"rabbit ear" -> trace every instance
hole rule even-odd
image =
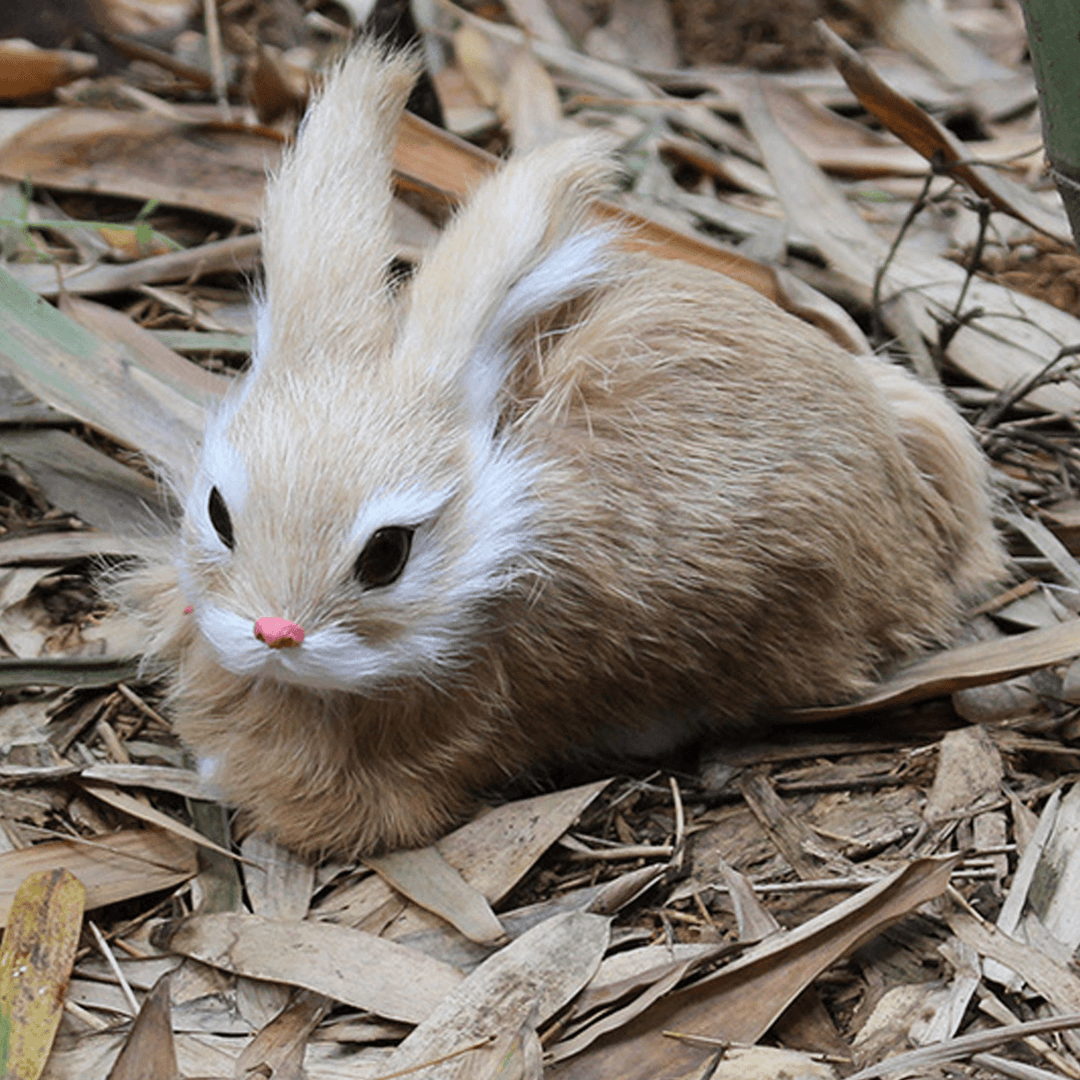
[[[408,310],[398,341],[396,362],[403,366],[418,366],[446,379],[462,381],[474,416],[493,415],[497,396],[511,373],[511,343],[529,323],[600,284],[611,270],[607,252],[616,234],[610,229],[584,226],[589,201],[608,189],[615,168],[608,152],[594,137],[566,139],[514,159],[499,172],[480,185],[418,271],[409,290]]]
[[[388,53],[376,44],[366,43],[354,49],[329,77],[304,118],[297,142],[267,186],[263,224],[265,275],[263,304],[269,311],[261,320],[258,350],[264,356],[272,339],[275,353],[287,357],[316,332],[321,341],[346,333],[355,336],[356,328],[385,329],[388,321],[385,274],[391,256],[390,213],[392,190],[392,154],[399,118],[419,69],[413,53]]]

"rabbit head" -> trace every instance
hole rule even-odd
[[[474,622],[503,594],[536,572],[530,556],[537,519],[534,457],[513,434],[511,399],[527,392],[530,331],[550,313],[598,290],[604,283],[612,234],[581,222],[588,198],[604,190],[612,165],[588,138],[559,143],[518,159],[481,185],[410,282],[396,289],[390,283],[391,156],[397,121],[415,74],[413,61],[364,46],[349,57],[309,112],[296,145],[268,186],[264,228],[266,270],[252,367],[207,424],[198,467],[186,497],[180,575],[198,626],[221,666],[237,675],[266,677],[315,689],[363,692],[417,678],[437,683],[468,655]]]

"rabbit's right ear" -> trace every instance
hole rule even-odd
[[[392,191],[392,156],[399,118],[420,68],[414,53],[391,53],[370,41],[355,48],[331,74],[306,114],[296,143],[267,185],[263,224],[265,274],[263,312],[260,318],[258,352],[265,356],[272,340],[274,353],[286,358],[304,352],[316,336],[322,343],[345,334],[355,341],[358,331],[384,332],[390,318],[385,276],[392,253],[390,222]]]
[[[611,271],[609,253],[617,232],[588,223],[589,203],[609,189],[615,165],[605,143],[590,134],[560,141],[515,158],[480,185],[421,266],[407,292],[408,308],[396,346],[395,364],[397,371],[413,370],[464,391],[474,422],[494,424],[500,390],[512,375],[516,358],[509,345],[530,322],[604,283]]]

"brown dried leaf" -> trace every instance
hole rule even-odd
[[[307,915],[315,880],[315,869],[311,862],[299,856],[263,833],[251,833],[241,842],[241,853],[246,861],[242,869],[246,890],[254,913],[267,918],[301,920]]]
[[[55,265],[23,264],[8,264],[7,271],[24,287],[42,296],[50,297],[65,293],[80,295],[113,292],[153,283],[184,281],[192,276],[221,272],[245,273],[255,269],[260,248],[260,237],[256,234],[247,234],[222,240],[213,241],[191,249],[150,256],[131,263],[116,265],[102,263],[92,266],[61,270]]]
[[[462,980],[459,970],[414,950],[361,931],[325,923],[270,920],[252,915],[222,913],[196,916],[161,928],[160,946],[239,975],[302,987],[377,1015],[412,1023],[421,1023]]]
[[[742,957],[686,989],[667,995],[627,1027],[602,1039],[589,1050],[552,1071],[553,1080],[603,1080],[616,1075],[622,1080],[651,1080],[660,1074],[677,1076],[701,1065],[712,1052],[689,1042],[674,1042],[663,1035],[667,1031],[706,1035],[714,1041],[754,1043],[822,970],[869,938],[945,889],[959,855],[940,859],[920,859],[858,893],[789,933],[775,936],[750,949]]]
[[[173,1037],[169,991],[170,975],[165,973],[158,981],[143,1003],[113,1067],[109,1073],[108,1080],[177,1080],[179,1073]]]
[[[7,924],[18,884],[30,874],[63,866],[85,885],[87,910],[118,901],[173,887],[192,877],[196,871],[194,846],[158,829],[135,829],[100,836],[91,841],[50,841],[17,851],[0,854],[0,924]]]
[[[945,695],[966,687],[998,682],[1026,672],[1064,662],[1080,653],[1080,620],[1073,620],[1056,626],[946,650],[910,665],[885,681],[864,698],[844,705],[795,710],[788,714],[789,719],[799,722],[846,716]]]
[[[52,112],[0,146],[0,176],[66,190],[99,192],[142,199],[158,199],[164,203],[219,215],[252,226],[259,220],[266,171],[280,156],[281,142],[261,131],[216,122],[181,121],[155,114],[79,108]]]
[[[497,160],[491,155],[407,113],[402,120],[395,157],[399,183],[404,188],[427,196],[447,206],[457,202],[496,166]],[[601,220],[625,222],[630,232],[622,244],[629,250],[644,250],[660,258],[679,259],[725,274],[748,285],[777,302],[782,302],[771,272],[767,267],[700,237],[681,233],[608,202],[596,203],[595,212]]]
[[[202,427],[202,409],[148,372],[132,364],[129,357],[51,307],[0,268],[0,360],[35,395],[91,425],[181,471],[188,466],[193,447],[197,445]]]
[[[11,101],[39,96],[96,70],[97,58],[90,54],[61,50],[39,49],[30,42],[19,39],[0,40],[0,101]]]
[[[937,770],[924,812],[927,822],[938,823],[953,814],[970,811],[980,803],[999,796],[1004,778],[1004,771],[1001,752],[983,727],[969,727],[948,732],[941,741]]]
[[[210,405],[227,390],[231,382],[228,377],[215,374],[184,358],[163,344],[129,317],[113,308],[66,293],[61,295],[58,305],[60,311],[95,335],[98,340],[121,355],[128,361],[188,400],[202,407]]]
[[[54,869],[32,873],[21,883],[12,903],[0,953],[0,1059],[5,1080],[37,1080],[45,1066],[63,1011],[63,995],[71,974],[81,930],[86,892],[80,880],[66,869]]]
[[[1025,188],[990,166],[965,163],[968,151],[948,130],[914,102],[889,86],[859,54],[823,23],[819,21],[818,28],[830,57],[860,103],[887,127],[930,162],[938,163],[964,182],[977,194],[989,200],[995,208],[1006,211],[1027,224],[1071,246],[1074,241],[1064,210],[1050,211]]]
[[[422,849],[393,852],[363,860],[392,886],[415,903],[443,918],[471,940],[483,944],[494,944],[506,938],[505,931],[482,892],[470,885],[446,860],[435,847],[430,846]]]
[[[496,1041],[499,1035],[541,1025],[578,992],[597,969],[608,943],[609,921],[601,916],[577,912],[547,919],[485,961],[396,1049],[384,1067],[387,1074],[408,1068],[417,1080],[455,1080],[469,1076],[494,1076],[505,1051]],[[443,1064],[416,1068],[441,1059]]]
[[[332,1005],[332,1001],[310,991],[298,991],[288,1006],[261,1029],[258,1033],[244,1048],[237,1060],[234,1075],[237,1079],[261,1076],[272,1077],[276,1080],[305,1080],[303,1058],[308,1039]]]
[[[1040,372],[1064,344],[1080,339],[1080,320],[1052,306],[977,277],[968,282],[965,270],[950,261],[902,245],[890,262],[882,293],[887,309],[897,303],[926,340],[935,341],[965,288],[967,310],[980,309],[979,317],[968,320],[950,341],[947,356],[956,367],[987,386],[1002,389]],[[759,89],[749,88],[741,105],[744,120],[760,147],[791,225],[813,242],[832,268],[848,279],[850,288],[870,301],[876,272],[889,256],[889,247],[844,199],[835,186],[778,128]],[[1026,398],[1044,409],[1070,414],[1080,408],[1080,389],[1068,383],[1041,386]]]
[[[204,836],[196,830],[176,820],[169,815],[134,797],[107,784],[88,781],[84,778],[81,783],[82,788],[102,801],[138,819],[174,834],[190,843],[213,851],[229,859],[235,858],[233,853]]]

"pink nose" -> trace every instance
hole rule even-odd
[[[264,617],[257,620],[254,625],[254,634],[256,638],[262,641],[271,648],[281,648],[298,646],[303,641],[305,634],[302,628],[294,622],[278,617]]]

